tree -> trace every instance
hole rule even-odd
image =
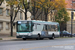
[[[11,36],[13,36],[13,23],[16,17],[19,10],[23,12],[24,12],[25,16],[25,20],[27,20],[27,10],[29,7],[29,2],[26,1],[28,0],[6,0],[8,4],[10,7],[10,14],[11,26]],[[14,8],[17,8],[17,10],[15,10],[15,15],[13,19]]]
[[[65,7],[67,3],[65,3],[65,0],[54,0],[53,3],[53,5],[54,9],[59,10],[63,8],[65,8]]]
[[[53,1],[53,5],[52,6],[53,9],[51,10],[51,12],[50,12],[50,17],[51,19],[54,19],[53,21],[55,21],[55,17],[54,16],[56,15],[57,11],[59,11],[60,9],[65,8],[66,5],[67,3],[65,3],[65,0],[52,0]],[[53,13],[55,13],[53,14]],[[52,16],[53,15],[53,16]]]
[[[18,0],[19,2],[19,4],[21,7],[22,8],[21,11],[24,12],[25,16],[25,20],[27,20],[27,11],[29,8],[29,4],[30,4],[29,0]],[[24,9],[24,10],[23,11],[23,9]]]
[[[39,9],[35,6],[39,5],[36,3],[36,0],[31,0],[31,5],[29,6],[31,6],[29,11],[31,12],[31,13],[34,17],[32,19],[36,20],[35,19],[35,15],[37,14],[38,10]]]
[[[49,13],[52,13],[53,10],[56,10],[56,14],[55,15],[57,15],[58,17],[55,17],[55,21],[59,22],[59,23],[62,23],[63,20],[63,23],[66,23],[68,21],[69,17],[67,16],[69,14],[66,12],[65,6],[66,6],[65,0],[37,0],[35,1],[36,4],[35,4],[35,7],[39,8],[41,11],[44,11],[44,14],[45,14],[45,21],[47,21],[48,17],[47,17]],[[34,3],[34,1],[32,2],[32,7],[34,7],[34,4],[33,3]],[[61,9],[62,11],[60,11]],[[59,14],[58,12],[60,12]],[[59,20],[57,18],[59,18]],[[63,17],[63,16],[65,16]],[[64,11],[64,12],[63,12]],[[57,13],[58,13],[58,14]],[[52,15],[52,14],[51,14]],[[59,16],[58,15],[59,15]]]
[[[0,0],[0,5],[1,5],[4,0]]]
[[[49,13],[52,13],[53,10],[57,10],[57,11],[62,8],[65,7],[66,3],[65,4],[65,0],[35,0],[37,1],[33,0],[32,1],[32,6],[31,4],[32,8],[32,10],[35,18],[35,14],[37,13],[35,13],[37,9],[36,8],[40,9],[41,12],[44,11],[45,17],[45,21],[47,21],[48,17],[47,17]],[[36,9],[35,11],[33,10]],[[53,14],[51,14],[51,15],[52,15]],[[37,15],[37,17],[38,17],[38,16]],[[43,18],[44,18],[44,17],[43,16]]]
[[[55,17],[55,21],[58,22],[59,22],[61,30],[61,31],[65,29],[66,29],[66,23],[69,19],[67,10],[64,8],[63,8],[58,11],[56,16]],[[63,25],[64,25],[64,26],[63,27]]]
[[[31,0],[30,9],[29,10],[33,16],[32,20],[37,20],[42,13],[42,12],[38,5],[40,5],[36,2],[39,0]]]
[[[10,17],[11,29],[11,36],[13,36],[13,23],[15,19],[20,8],[18,4],[19,2],[16,0],[6,0],[7,4],[7,6],[10,6]],[[15,16],[13,15],[14,11],[14,8],[18,8],[19,9],[15,10]]]
[[[35,5],[36,8],[40,9],[41,11],[44,11],[44,14],[45,14],[45,21],[47,21],[47,15],[49,14],[51,8],[52,9],[52,6],[51,6],[53,2],[49,0],[37,0],[35,1],[33,0],[33,2],[32,2],[32,7],[34,7],[34,5]],[[36,4],[34,4],[34,1]],[[32,9],[34,9],[32,8]],[[36,14],[34,13],[34,14]],[[34,11],[33,11],[34,12]]]

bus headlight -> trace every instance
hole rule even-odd
[[[31,36],[31,33],[28,33],[28,36]]]
[[[16,35],[19,36],[19,34]]]

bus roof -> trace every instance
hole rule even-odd
[[[56,22],[53,22],[49,21],[51,22],[47,21],[32,21],[34,23],[41,24],[45,24],[49,25],[47,24],[52,25],[56,25],[60,23]]]
[[[47,24],[52,25],[56,25],[60,23],[56,22],[46,21],[34,20],[19,20],[24,22],[25,21],[32,21],[33,23],[40,24],[46,24],[49,25]],[[18,20],[18,22],[19,22],[19,21]]]

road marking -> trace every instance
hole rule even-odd
[[[34,47],[23,49],[20,50],[26,50],[35,49],[42,48],[53,47],[51,46],[42,46],[38,47]],[[66,46],[71,45],[75,45],[75,43],[71,44],[67,44],[61,45],[53,45],[56,46]]]

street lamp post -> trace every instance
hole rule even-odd
[[[72,10],[71,15],[71,36],[72,38],[73,30],[73,14],[74,14]]]
[[[75,1],[72,0],[72,7],[71,18],[71,36],[72,38],[73,30],[73,14],[74,16],[73,7],[73,3],[75,3]]]
[[[73,28],[73,22],[72,24],[73,18],[73,0],[72,1],[72,7],[71,18],[71,36],[72,38]]]
[[[33,13],[34,17],[34,21],[35,19],[35,4],[36,4],[34,0],[34,6],[33,11],[34,15]]]

